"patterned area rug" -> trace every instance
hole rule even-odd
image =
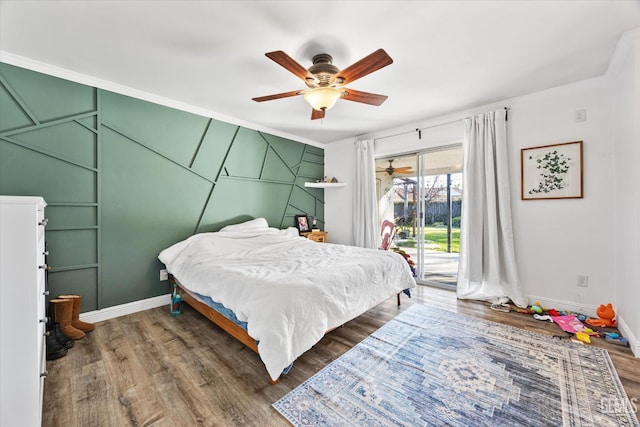
[[[628,400],[607,352],[598,348],[574,343],[476,318],[415,304],[410,307],[356,346],[278,401],[273,406],[295,426],[420,426],[529,426],[638,426],[636,403]]]

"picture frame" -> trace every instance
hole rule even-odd
[[[547,145],[525,148],[521,149],[521,200],[557,199],[583,198],[583,140],[564,143]]]
[[[311,227],[309,223],[309,220],[307,215],[295,215],[295,227],[298,229],[299,233],[307,232],[311,232]]]

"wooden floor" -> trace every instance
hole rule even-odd
[[[397,307],[394,297],[327,335],[314,347],[296,361],[291,372],[275,385],[269,385],[267,371],[257,355],[244,347],[191,308],[183,306],[183,313],[177,317],[171,317],[166,306],[98,323],[96,329],[75,345],[64,358],[48,362],[49,375],[46,379],[42,426],[215,426],[238,425],[275,426],[288,424],[270,405],[411,305],[418,303],[479,317],[530,330],[555,335],[560,334],[559,327],[548,322],[537,321],[527,315],[492,311],[485,303],[458,300],[453,292],[420,286],[409,301],[404,295],[402,307]],[[628,348],[613,345],[596,338],[594,345],[607,348],[629,397],[640,398],[640,359],[635,359]]]

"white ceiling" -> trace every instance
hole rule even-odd
[[[14,64],[26,58],[168,99],[213,115],[304,141],[328,143],[370,133],[604,74],[621,33],[640,26],[640,0],[536,1],[86,1],[0,1],[0,60]],[[301,80],[264,56],[265,51],[283,50],[306,68],[315,53],[330,52],[338,68],[344,68],[379,48],[385,48],[394,63],[349,85],[353,89],[388,95],[389,99],[379,107],[340,100],[323,120],[310,121],[310,109],[301,96],[259,103],[250,98],[305,88]]]

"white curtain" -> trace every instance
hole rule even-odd
[[[374,249],[378,247],[378,226],[377,211],[378,207],[376,197],[376,183],[374,149],[374,140],[361,140],[355,142],[356,150],[356,160],[354,190],[353,223],[353,241],[355,246]]]
[[[459,266],[458,271],[457,296],[461,299],[472,299],[489,301],[493,303],[506,303],[509,299],[522,308],[527,305],[520,289],[515,257],[510,200],[510,192],[506,132],[506,110],[502,109],[465,119],[463,186]]]

